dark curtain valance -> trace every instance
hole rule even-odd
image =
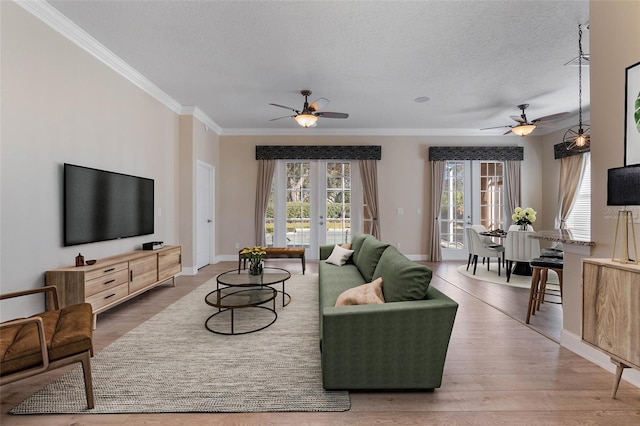
[[[524,153],[524,147],[484,146],[466,146],[462,147],[454,146],[433,146],[429,148],[429,161],[465,160],[503,161],[523,161]]]
[[[266,145],[268,146],[256,146],[256,160],[276,159],[292,159],[325,160],[381,160],[381,146],[326,146],[322,145],[300,146]]]
[[[569,142],[562,142],[554,145],[554,158],[559,159],[588,152],[590,151],[590,147],[582,150],[569,150],[567,149],[570,144]]]

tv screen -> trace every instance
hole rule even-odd
[[[64,246],[68,246],[149,234],[154,234],[154,181],[150,179],[69,164],[64,163]]]
[[[640,164],[631,166],[608,169],[607,194],[607,205],[611,206],[620,205],[640,205]]]

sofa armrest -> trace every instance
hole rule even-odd
[[[332,252],[335,246],[336,245],[323,245],[319,247],[319,260],[324,260],[328,259]]]
[[[325,389],[346,389],[411,388],[416,389],[435,388],[441,386],[442,372],[458,304],[437,290],[430,288],[428,300],[397,302],[373,305],[364,305],[340,307],[325,307],[322,312],[322,362],[323,382]]]

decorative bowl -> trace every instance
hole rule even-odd
[[[94,259],[92,260],[87,260],[86,263],[88,265],[92,265],[96,263],[96,260]]]

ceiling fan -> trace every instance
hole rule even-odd
[[[517,135],[523,137],[528,135],[538,127],[538,123],[558,120],[569,115],[569,112],[563,112],[542,117],[532,120],[530,123],[526,117],[525,110],[530,104],[521,104],[517,106],[522,112],[519,116],[512,115],[511,118],[519,124],[515,125],[500,126],[480,129],[480,130],[484,130],[500,128],[508,128],[510,129],[503,134],[505,135],[512,132]]]
[[[297,114],[291,115],[271,119],[270,122],[284,118],[294,118],[299,125],[306,128],[316,126],[319,117],[344,119],[348,118],[349,114],[336,112],[320,112],[319,110],[331,102],[327,99],[322,97],[310,104],[308,102],[308,97],[312,92],[309,90],[303,90],[300,92],[305,99],[304,105],[302,110],[297,110],[293,108],[273,103],[268,104],[270,105],[291,110]]]

